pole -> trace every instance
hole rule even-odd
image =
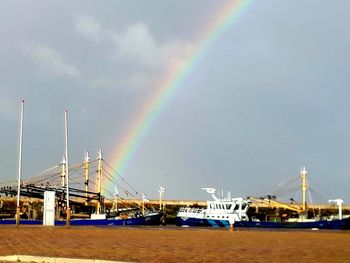
[[[145,213],[145,195],[143,192],[142,197],[142,214],[144,217]]]
[[[164,192],[165,188],[161,186],[160,185],[160,189],[158,190],[160,195],[159,196],[159,202],[160,208],[159,208],[161,212],[162,210],[162,199]]]
[[[304,165],[302,172],[301,170],[302,186],[302,209],[304,213],[306,209],[306,191],[308,187],[307,184],[306,180],[307,174],[307,172]]]
[[[85,174],[85,194],[86,200],[85,204],[87,205],[88,201],[87,202],[88,198],[89,182],[89,156],[87,151],[85,151],[85,162],[84,160],[85,168],[84,166]]]
[[[19,225],[20,221],[20,192],[21,182],[22,162],[22,154],[23,134],[23,128],[24,108],[24,100],[21,100],[21,104],[20,123],[20,131],[19,146],[19,150],[18,169],[18,189],[17,198],[16,217],[16,225]]]
[[[97,182],[96,187],[97,185],[97,190],[99,194],[100,197],[99,200],[97,207],[97,214],[98,214],[103,211],[101,211],[101,205],[103,196],[102,189],[102,159],[103,161],[102,153],[102,149],[100,149],[98,153],[98,161],[97,178]]]
[[[118,209],[118,195],[119,193],[116,185],[115,187],[114,199],[115,205],[115,210],[117,213]]]
[[[66,219],[66,226],[70,226],[70,215],[69,196],[69,171],[68,166],[69,168],[68,155],[68,122],[67,111],[66,109],[64,114],[65,138],[65,150],[66,168],[66,203],[67,207],[66,214],[67,218]]]

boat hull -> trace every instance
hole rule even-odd
[[[120,226],[143,225],[159,225],[161,221],[163,215],[160,213],[156,213],[154,214],[142,217],[129,218],[123,219],[73,219],[70,221],[70,225],[75,226]],[[44,221],[40,220],[23,220],[19,221],[21,225],[42,225]],[[15,219],[3,219],[5,220],[0,220],[0,224],[7,224],[12,225],[16,224]],[[66,225],[66,220],[55,220],[55,226],[59,226]]]
[[[193,226],[212,227],[218,228],[221,227],[230,227],[230,224],[228,220],[217,220],[211,219],[197,218],[193,218],[189,217],[187,218],[177,217],[176,220],[177,225],[180,226]]]
[[[325,220],[306,222],[271,222],[263,221],[259,222],[251,221],[245,221],[235,222],[235,227],[239,227],[238,228],[242,227],[269,228],[278,228],[301,229],[336,229],[334,230],[350,229],[350,218],[339,220],[340,219],[331,220]]]
[[[283,222],[253,221],[238,221],[234,223],[234,228],[273,228],[304,229],[336,229],[334,230],[350,229],[350,218],[346,218],[341,220],[338,219],[334,220],[325,220],[309,222]],[[213,220],[193,218],[185,218],[177,217],[176,220],[178,226],[192,226],[215,227],[230,227],[230,223],[226,220]]]

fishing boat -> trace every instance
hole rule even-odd
[[[100,219],[92,217],[84,219],[70,219],[70,225],[77,226],[124,226],[147,225],[159,225],[163,222],[164,214],[157,212],[153,212],[143,215],[131,215],[119,216],[112,218],[100,218]],[[21,225],[43,225],[43,220],[35,219],[21,219],[20,222]],[[0,225],[12,225],[16,224],[16,219],[0,219]],[[55,226],[62,226],[66,225],[66,220],[55,220],[54,223]]]
[[[107,163],[104,161],[101,148],[98,152],[98,157],[92,163],[86,150],[83,165],[68,166],[68,133],[67,110],[64,115],[65,124],[65,154],[61,163],[31,178],[25,179],[21,177],[23,114],[24,105],[22,100],[21,105],[21,125],[20,142],[19,173],[17,182],[11,182],[0,185],[0,194],[4,194],[11,197],[17,196],[16,216],[13,219],[13,213],[8,214],[11,218],[5,218],[0,220],[0,224],[25,224],[64,225],[101,226],[154,225],[165,224],[165,214],[160,207],[159,211],[147,209],[145,205],[146,199],[144,194],[139,198],[139,193]],[[26,212],[21,211],[24,207],[20,205],[20,196],[24,196],[44,200],[44,208],[43,219],[39,216],[35,217],[31,216],[28,208]],[[117,190],[118,185],[127,196],[132,196],[135,201],[134,203],[129,203],[129,207],[118,207],[118,200],[125,199]],[[107,188],[102,186],[107,183],[115,185],[115,194],[110,193]],[[106,204],[107,194],[113,197],[113,200],[109,200],[109,206]],[[164,188],[161,187],[160,198],[164,193]],[[127,188],[121,185],[121,181],[126,184]],[[93,175],[95,180],[91,180],[91,175]],[[97,165],[91,168],[92,164]],[[91,170],[97,173],[90,173]],[[108,169],[104,169],[104,164]],[[95,187],[90,186],[94,183]],[[2,211],[2,203],[0,209]]]
[[[70,225],[79,226],[120,226],[143,225],[156,225],[165,224],[165,213],[161,210],[149,209],[146,205],[147,200],[144,195],[140,198],[128,191],[128,195],[133,197],[133,199],[126,199],[119,193],[115,193],[113,198],[106,198],[98,192],[94,192],[90,190],[86,192],[84,189],[69,187],[71,212],[69,220]],[[45,221],[45,193],[52,193],[54,201],[50,209],[52,212],[52,225],[61,226],[67,224],[66,193],[66,188],[57,186],[57,181],[61,180],[60,175],[57,176],[57,169],[47,171],[49,173],[28,179],[23,179],[19,191],[22,197],[26,197],[25,201],[21,201],[20,225],[43,225]],[[16,187],[12,184],[0,188],[0,193],[5,196],[6,204],[0,211],[1,216],[6,218],[0,219],[0,224],[16,224],[10,204],[17,192]],[[40,200],[44,200],[43,216],[34,215],[33,202],[39,204]],[[78,174],[72,176],[73,181],[82,176]],[[48,183],[47,179],[49,179],[54,176],[56,179]],[[96,162],[100,163],[104,160],[102,158]],[[76,165],[72,169],[77,171]],[[124,192],[127,189],[121,188]]]
[[[220,198],[216,196],[216,188],[201,188],[212,196],[213,200],[207,201],[207,208],[189,207],[184,207],[180,208],[176,218],[177,225],[182,226],[204,226],[223,227],[227,227],[232,226],[236,222],[241,221],[245,221],[249,220],[247,214],[248,209],[251,202],[252,201],[241,198],[231,198],[229,194],[224,198]]]
[[[306,201],[306,192],[308,185],[306,181],[307,172],[304,166],[300,174],[302,181],[302,204],[288,204],[277,201],[274,196],[270,196],[263,198],[250,197],[245,199],[240,197],[238,198],[232,198],[229,196],[225,198],[220,198],[215,195],[216,189],[212,188],[202,188],[212,195],[213,200],[207,202],[207,208],[181,207],[177,215],[176,220],[178,226],[199,226],[222,227],[228,227],[243,228],[247,227],[264,228],[280,228],[313,229],[350,229],[350,216],[342,216],[342,206],[343,200],[339,199],[329,200],[329,202],[338,205],[338,215],[326,216],[317,216],[309,217]],[[273,217],[266,217],[262,219],[248,215],[248,210],[253,202],[267,206],[276,208],[283,213]]]

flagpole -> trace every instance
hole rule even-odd
[[[24,108],[24,100],[21,100],[21,104],[20,123],[20,133],[19,150],[18,169],[18,187],[17,198],[16,217],[16,225],[19,225],[20,221],[20,192],[21,182],[22,162],[22,154],[23,134],[23,128]]]
[[[64,114],[65,138],[65,150],[66,168],[66,209],[66,226],[70,226],[70,215],[69,196],[69,172],[68,153],[68,122],[67,111],[66,109]]]

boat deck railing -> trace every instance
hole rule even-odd
[[[181,207],[179,211],[179,212],[194,213],[199,213],[203,211],[204,210],[206,209],[201,208],[185,207]]]

